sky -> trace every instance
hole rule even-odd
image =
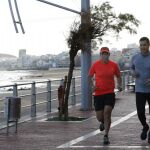
[[[12,20],[8,4],[8,0],[0,0],[0,53],[4,53],[14,55],[18,57],[19,49],[26,49],[28,55],[34,55],[57,54],[63,51],[69,51],[66,40],[69,34],[69,30],[74,21],[80,19],[80,16],[71,12],[40,2],[36,0],[17,0],[20,14],[25,31],[23,35],[18,25],[19,33],[16,33]],[[108,36],[109,43],[104,43],[99,46],[108,46],[110,49],[115,48],[120,49],[127,47],[127,44],[138,43],[139,38],[143,36],[148,36],[150,39],[150,21],[149,17],[150,11],[149,4],[150,4],[149,0],[108,0],[113,7],[114,13],[130,13],[134,15],[138,19],[142,22],[137,30],[139,32],[135,35],[131,35],[127,32],[122,32],[119,39],[114,38],[116,37]],[[81,0],[47,0],[47,1],[76,10],[80,12],[81,10]],[[106,1],[106,0],[90,0],[90,5],[96,5]],[[13,0],[11,0],[13,5]]]

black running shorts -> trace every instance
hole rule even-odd
[[[115,102],[115,93],[110,93],[108,94],[101,95],[97,96],[94,96],[94,103],[95,111],[98,111],[103,110],[106,105],[111,106],[113,107],[111,108],[114,108]]]

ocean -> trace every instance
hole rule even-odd
[[[68,74],[68,68],[55,68],[57,69],[43,70],[23,70],[7,71],[0,71],[0,86],[12,85],[16,83],[18,84],[27,83],[35,81],[35,82],[42,81],[40,82],[44,81],[57,79],[61,79]],[[74,72],[74,76],[79,76],[81,75],[80,70],[81,69],[75,69]],[[3,91],[1,87],[0,92],[2,92]],[[42,84],[41,85],[42,87]]]
[[[31,73],[27,71],[18,70],[16,71],[0,71],[0,86],[9,85],[16,83],[22,80],[23,79],[27,78],[26,77],[31,75]]]

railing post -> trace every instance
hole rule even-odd
[[[16,97],[18,96],[18,92],[17,85],[16,82],[13,86],[13,96]]]
[[[76,104],[76,100],[75,87],[75,77],[73,77],[72,80],[72,105],[75,105]]]
[[[50,79],[47,83],[47,112],[51,112],[51,82]]]
[[[127,82],[129,85],[130,81],[130,71],[128,71],[127,74]]]
[[[122,80],[123,90],[125,90],[125,72],[122,72],[123,76],[122,74]]]
[[[31,117],[35,117],[36,115],[36,89],[35,82],[32,83],[31,96]]]

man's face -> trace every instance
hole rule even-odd
[[[109,60],[109,56],[110,54],[106,52],[102,52],[101,54],[100,52],[101,59],[104,61],[108,61]]]
[[[142,54],[147,54],[149,51],[149,45],[150,47],[149,42],[148,44],[146,40],[144,41],[140,41],[140,49]]]

